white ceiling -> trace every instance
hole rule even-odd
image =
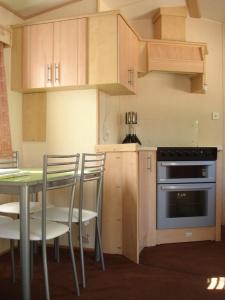
[[[152,11],[160,7],[165,6],[186,6],[186,0],[103,0],[107,5],[113,9],[121,9],[126,15],[130,19],[134,18],[138,18],[144,15],[151,14]],[[198,0],[201,14],[203,18],[211,19],[220,22],[225,22],[225,0]]]
[[[185,6],[185,0],[101,0],[111,9],[119,9],[130,19],[135,18],[139,18],[143,16],[148,15],[157,8],[164,6]],[[27,18],[32,15],[60,5],[64,5],[70,3],[83,0],[0,0],[0,4],[10,8],[11,10],[16,12],[21,16]],[[225,23],[225,0],[198,0],[202,17],[205,18],[214,20]],[[91,1],[97,1],[95,0],[88,0]]]
[[[82,0],[0,0],[0,6],[1,4],[5,7],[8,8],[19,16],[26,18],[30,17],[30,16],[44,12],[55,7],[62,6],[71,3],[80,1]]]

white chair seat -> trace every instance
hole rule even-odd
[[[0,216],[0,225],[5,223],[8,222],[12,221],[13,219],[9,217],[5,216]]]
[[[13,220],[12,219],[7,222],[0,224],[0,237],[4,239],[20,240],[20,221],[19,219]],[[46,240],[48,240],[53,239],[66,233],[69,229],[69,227],[65,224],[48,221],[46,223]],[[30,219],[30,240],[35,241],[40,241],[42,238],[42,224],[41,220],[34,219]]]
[[[4,213],[15,214],[19,215],[20,213],[20,203],[18,202],[9,202],[0,205],[0,213]],[[41,202],[30,202],[30,213],[33,213],[41,210],[42,208]]]
[[[49,207],[51,208],[47,208],[46,215],[46,219],[50,221],[63,222],[68,222],[68,220],[69,208],[63,207]],[[82,213],[82,222],[87,222],[91,220],[92,219],[97,217],[97,213],[93,211],[89,210],[84,210],[83,208]],[[79,219],[78,218],[79,210],[76,208],[74,208],[73,211],[73,215],[72,222],[74,223],[78,223]],[[37,219],[41,219],[41,212],[37,212],[37,213],[32,214],[32,218]]]

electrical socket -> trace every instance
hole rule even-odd
[[[197,120],[195,120],[192,125],[194,129],[195,128],[198,128],[199,126],[199,121]]]
[[[212,120],[217,120],[221,117],[220,116],[219,112],[212,112]]]

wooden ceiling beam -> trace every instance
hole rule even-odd
[[[200,8],[199,5],[199,1],[197,0],[186,0],[186,4],[189,12],[190,17],[197,18],[201,18]]]

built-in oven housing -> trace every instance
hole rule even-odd
[[[172,148],[167,149],[161,148],[162,153],[157,154],[158,159],[157,164],[157,228],[161,229],[199,227],[215,226],[216,195],[216,160],[217,148],[175,148],[174,153]],[[203,160],[207,158],[210,160]],[[187,160],[181,160],[185,158]]]

